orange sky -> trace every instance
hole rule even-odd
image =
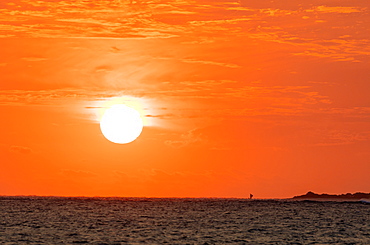
[[[370,154],[370,5],[368,0],[311,0],[300,3],[291,0],[283,1],[207,1],[172,0],[168,1],[90,0],[61,1],[5,0],[0,3],[0,169],[0,195],[126,196],[185,197],[247,197],[252,192],[257,198],[288,197],[310,191],[323,193],[369,192]],[[118,101],[138,107],[145,117],[143,133],[136,141],[125,145],[111,143],[100,133],[99,120],[102,112],[111,101]]]

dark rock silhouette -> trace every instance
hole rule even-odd
[[[370,193],[363,193],[359,192],[355,193],[350,193],[337,195],[327,194],[317,194],[313,192],[310,191],[306,193],[306,194],[298,196],[294,196],[293,199],[346,199],[355,200],[366,199],[370,198]]]

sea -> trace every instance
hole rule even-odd
[[[50,197],[0,197],[0,244],[159,244],[313,244],[370,244],[370,204],[353,201],[318,201],[233,199],[211,198],[124,198]]]

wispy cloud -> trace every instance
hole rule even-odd
[[[29,0],[23,2],[15,10],[13,6],[4,6],[0,13],[0,19],[7,23],[0,26],[0,30],[16,36],[43,37],[55,38],[62,37],[68,38],[75,37],[97,37],[120,38],[140,37],[143,38],[164,38],[174,36],[183,29],[157,20],[153,16],[166,15],[192,15],[194,13],[181,7],[184,3],[172,2],[165,4],[154,3],[150,4],[130,4],[129,2],[107,1],[92,2],[88,1],[80,1],[68,2],[58,1],[54,2]]]
[[[25,62],[25,66],[6,70],[12,61],[2,60],[0,66],[7,78],[20,84],[19,89],[9,81],[12,90],[0,90],[0,105],[56,105],[58,100],[97,101],[129,94],[137,97],[165,101],[155,106],[168,108],[166,112],[159,110],[147,113],[148,117],[159,119],[180,118],[201,118],[205,111],[218,118],[272,115],[299,115],[328,110],[335,101],[313,85],[289,86],[287,81],[276,81],[276,85],[271,85],[271,81],[264,80],[261,85],[250,85],[249,76],[263,76],[262,72],[250,72],[255,60],[261,57],[266,60],[275,59],[276,52],[284,52],[288,58],[302,56],[344,62],[364,62],[370,54],[370,40],[364,35],[368,30],[363,23],[367,21],[369,9],[361,5],[346,6],[303,4],[277,4],[268,7],[265,3],[237,2],[216,2],[206,1],[201,4],[191,1],[155,2],[131,4],[127,1],[51,1],[24,0],[18,8],[14,5],[3,5],[0,14],[0,36],[63,38],[79,39],[58,44],[58,48],[65,44],[67,52],[50,55],[41,52],[16,54]],[[39,78],[13,75],[14,71],[22,70],[22,74],[32,74],[31,65],[43,65]],[[59,89],[40,90],[22,89],[25,84],[29,85],[51,87],[60,84]],[[99,105],[86,103],[83,108],[93,108]],[[161,39],[160,43],[151,42],[151,38]],[[355,109],[347,114],[360,114]],[[245,107],[235,107],[236,102]],[[308,83],[302,76],[302,84]],[[273,51],[265,52],[271,46]],[[226,69],[227,73],[217,73]],[[334,20],[341,17],[340,23]],[[259,61],[258,66],[265,65]]]
[[[31,154],[33,152],[31,148],[25,146],[21,146],[13,145],[10,147],[10,151],[14,153],[25,154]]]
[[[315,11],[327,13],[336,13],[345,14],[362,12],[366,10],[366,8],[354,7],[348,7],[336,6],[334,7],[322,5],[320,6],[318,6],[311,10],[306,10],[306,12],[313,12]]]
[[[201,64],[208,65],[212,65],[225,67],[230,68],[240,68],[240,66],[239,65],[226,63],[211,61],[200,60],[192,59],[182,59],[182,62],[189,63]]]
[[[173,148],[181,148],[198,143],[198,144],[203,141],[204,141],[199,134],[199,133],[196,132],[196,129],[192,129],[194,130],[189,130],[189,131],[185,133],[180,135],[180,138],[176,139],[166,140],[164,143],[168,146],[172,147]]]
[[[44,61],[48,59],[47,58],[39,57],[24,57],[20,59],[27,61],[32,62]]]
[[[99,39],[161,38],[169,38],[180,37],[186,39],[188,43],[200,44],[200,39],[208,40],[217,39],[229,40],[231,32],[233,37],[240,37],[245,43],[250,39],[293,45],[301,49],[294,54],[300,55],[329,58],[339,61],[359,61],[363,55],[369,55],[369,41],[360,34],[368,32],[365,25],[361,25],[361,21],[368,20],[368,8],[363,5],[344,6],[303,4],[299,6],[278,4],[274,7],[267,8],[264,4],[254,4],[243,2],[205,2],[201,4],[190,1],[170,1],[165,3],[158,1],[132,4],[128,1],[75,1],[71,2],[59,1],[53,2],[28,0],[21,3],[18,8],[13,5],[3,5],[0,14],[0,37],[11,37],[70,38]],[[226,66],[224,62],[193,60],[189,59],[183,61]],[[333,17],[341,18],[342,22],[333,22]],[[351,34],[351,38],[344,39],[338,37]],[[239,65],[227,64],[231,68],[235,68]],[[303,27],[305,31],[301,32]]]
[[[356,144],[354,143],[369,141],[370,139],[370,131],[361,131],[357,129],[358,130],[330,130],[326,132],[322,131],[323,132],[320,132],[321,139],[318,140],[322,141],[314,144],[317,146],[328,146],[345,145]]]
[[[86,100],[100,98],[104,98],[109,97],[114,95],[108,92],[88,90],[72,89],[59,89],[55,90],[6,90],[0,91],[0,105],[22,105],[20,106],[28,105],[46,105],[55,104],[59,100],[71,99],[82,100]]]

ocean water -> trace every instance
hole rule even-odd
[[[0,197],[0,244],[80,244],[84,243],[95,244],[370,244],[370,204],[356,202],[265,200],[224,199],[177,199],[155,198],[75,198],[43,197]]]

